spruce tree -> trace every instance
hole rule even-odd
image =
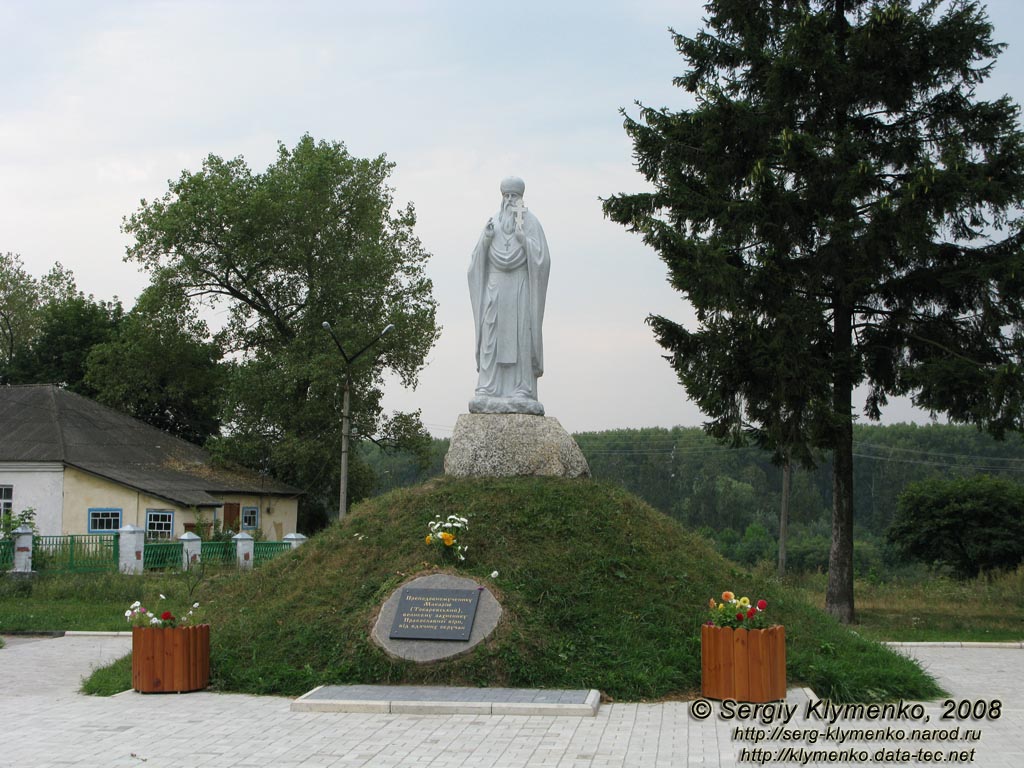
[[[808,460],[813,447],[830,450],[833,464],[833,520],[826,607],[839,621],[853,622],[853,455],[854,389],[866,386],[865,415],[877,420],[890,395],[909,395],[916,406],[989,429],[996,437],[1021,428],[1024,370],[1021,366],[1024,281],[1020,208],[1024,187],[1024,149],[1016,105],[1007,98],[983,101],[977,93],[1001,50],[982,6],[966,0],[710,0],[704,29],[692,37],[671,33],[689,68],[673,82],[692,96],[694,107],[677,111],[640,106],[638,118],[625,117],[638,168],[654,188],[645,193],[616,195],[604,201],[605,215],[641,234],[668,266],[671,282],[694,307],[699,324],[695,331],[658,315],[648,319],[688,393],[710,418],[706,429],[722,438],[752,428],[763,444]]]

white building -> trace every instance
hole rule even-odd
[[[174,538],[188,530],[218,521],[225,530],[261,532],[266,540],[279,540],[296,529],[299,489],[246,470],[217,468],[205,450],[124,414],[52,385],[0,386],[0,510],[16,513],[29,508],[35,510],[35,523],[41,536],[111,532],[129,523],[145,529],[150,538]]]

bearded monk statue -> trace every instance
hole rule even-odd
[[[500,210],[485,225],[472,255],[468,278],[474,320],[478,379],[474,397],[469,404],[470,413],[522,413],[544,416],[544,408],[537,398],[537,380],[544,371],[542,329],[550,261],[549,250],[543,230],[536,216],[523,206],[524,182],[515,176],[502,181],[500,187],[502,198]]]

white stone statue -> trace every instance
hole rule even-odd
[[[525,183],[515,176],[501,181],[502,203],[497,215],[489,219],[473,252],[468,277],[475,326],[476,360],[479,376],[475,394],[469,405],[470,413],[523,413],[543,416],[544,408],[537,400],[537,378],[543,374],[542,326],[550,262],[547,242],[539,221],[522,203]]]

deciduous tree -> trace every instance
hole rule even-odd
[[[121,304],[116,298],[108,302],[80,293],[60,296],[42,305],[34,321],[38,324],[29,343],[15,355],[7,371],[7,382],[14,384],[52,383],[87,397],[95,397],[95,390],[86,380],[86,361],[92,348],[109,340],[115,336],[123,315]]]
[[[26,270],[19,255],[8,252],[0,254],[0,383],[10,380],[10,367],[17,356],[24,355],[35,340],[39,332],[44,308],[50,304],[69,301],[78,295],[73,275],[60,264],[55,264],[48,273],[38,280]]]
[[[9,252],[0,254],[0,376],[14,360],[15,353],[25,348],[32,335],[38,307],[38,287],[35,280],[25,269],[19,255]]]
[[[941,478],[911,484],[899,497],[896,516],[886,535],[903,556],[932,565],[949,566],[959,578],[974,578],[983,570],[1017,567],[1024,559],[1024,486],[1002,478],[980,475],[974,477],[953,479]]]
[[[218,434],[226,370],[221,364],[222,352],[218,343],[210,338],[206,323],[198,317],[195,309],[181,294],[151,286],[143,292],[132,311],[125,316],[113,338],[91,348],[86,361],[86,384],[92,389],[97,400],[181,438],[199,444]]]
[[[280,144],[276,161],[261,173],[254,173],[242,158],[226,160],[211,154],[198,172],[184,171],[162,198],[146,203],[125,220],[125,231],[135,238],[127,256],[149,270],[154,281],[172,288],[227,318],[221,335],[231,362],[224,415],[227,434],[218,447],[224,454],[272,470],[279,478],[300,485],[320,510],[336,504],[336,478],[345,362],[320,324],[329,320],[342,343],[354,352],[390,322],[396,329],[353,367],[352,419],[359,435],[401,439],[421,430],[415,413],[385,417],[380,406],[384,370],[396,372],[405,385],[414,385],[427,353],[438,336],[432,286],[423,269],[428,256],[414,232],[414,206],[397,207],[387,180],[394,166],[382,156],[370,159],[354,158],[340,142],[317,142],[307,134],[291,150]]]

